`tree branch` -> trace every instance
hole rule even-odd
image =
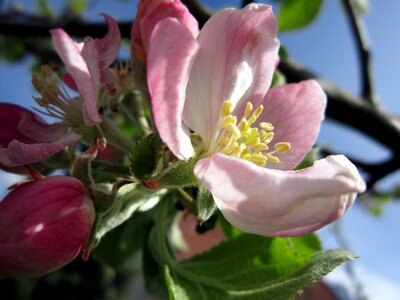
[[[339,87],[318,76],[292,60],[287,60],[280,63],[279,68],[286,77],[289,82],[298,82],[303,80],[312,79],[317,79],[328,96],[328,103],[326,112],[327,117],[357,129],[359,132],[372,138],[391,149],[394,155],[399,155],[400,151],[400,122],[385,112],[376,110],[362,99],[353,96]]]
[[[241,5],[242,8],[249,4],[255,2],[251,0],[242,0]]]
[[[378,107],[378,102],[375,90],[373,76],[371,58],[371,54],[369,44],[367,39],[366,30],[360,17],[355,10],[354,6],[351,0],[342,0],[342,4],[347,17],[350,23],[356,46],[358,54],[362,83],[362,97],[373,106]]]
[[[182,4],[183,3],[187,6],[189,10],[195,17],[199,23],[200,28],[204,26],[204,25],[214,12],[209,8],[200,3],[199,1],[195,0],[182,0]]]
[[[42,18],[30,16],[21,17],[14,17],[7,15],[0,15],[0,34],[11,36],[28,38],[37,37],[50,37],[49,30],[56,28],[63,28],[69,35],[82,37],[89,36],[104,36],[107,31],[107,26],[105,22],[88,23],[78,19],[70,19],[62,20],[58,19],[54,20],[50,20],[46,18]],[[120,22],[119,26],[122,36],[128,37],[130,36],[131,26],[132,22]]]

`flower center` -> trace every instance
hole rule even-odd
[[[42,97],[34,97],[34,99],[39,106],[43,107],[44,110],[34,109],[37,111],[45,115],[64,121],[71,126],[83,124],[82,109],[82,100],[78,97],[72,98],[68,93],[64,86],[64,84],[53,69],[47,65],[41,67],[41,74],[32,74],[32,82],[35,88]]]
[[[220,125],[223,130],[218,139],[217,151],[225,154],[250,161],[260,166],[264,166],[268,162],[275,163],[279,163],[280,160],[278,156],[285,153],[291,149],[290,143],[286,142],[280,142],[276,143],[271,152],[269,145],[272,141],[274,137],[274,127],[271,123],[259,122],[257,126],[253,126],[262,112],[264,107],[261,105],[253,110],[253,104],[248,102],[243,116],[239,123],[237,123],[237,117],[232,115],[233,105],[231,101],[225,101],[222,105],[220,111],[221,121]]]

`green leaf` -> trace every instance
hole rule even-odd
[[[26,52],[26,47],[24,42],[22,39],[10,36],[6,36],[0,35],[0,57],[1,59],[5,59],[6,61],[15,62],[22,59],[25,56]]]
[[[313,234],[302,238],[272,239],[248,234],[244,234],[221,245],[204,254],[178,265],[174,264],[164,264],[165,276],[171,299],[188,299],[192,300],[203,299],[265,299],[284,300],[291,299],[309,285],[318,280],[342,263],[347,260],[355,258],[355,254],[342,250],[331,250],[324,252],[316,252],[319,248],[319,241]]]
[[[296,30],[304,27],[308,25],[313,21],[314,21],[322,7],[323,0],[283,0],[277,17],[278,21],[278,26],[280,31],[285,31]]]
[[[303,159],[294,169],[295,170],[299,170],[312,166],[317,159],[318,161],[320,148],[316,147],[312,149],[311,149]]]
[[[166,188],[176,188],[191,187],[195,186],[199,184],[198,180],[194,174],[193,170],[196,163],[195,159],[190,159],[187,161],[179,161],[172,165],[168,168],[164,170],[161,174],[153,179],[159,187]]]
[[[45,17],[50,18],[54,16],[54,11],[52,7],[48,2],[47,0],[38,0],[37,3],[38,9],[41,14]]]
[[[274,86],[278,86],[286,84],[286,78],[284,74],[278,70],[275,70],[273,76],[271,85]]]
[[[131,216],[127,221],[113,229],[102,238],[101,242],[94,250],[92,254],[95,258],[103,262],[117,270],[124,266],[127,261],[132,258],[137,251],[142,248],[143,245],[146,238],[147,230],[147,226],[150,224],[152,215],[148,212],[138,212]]]
[[[215,212],[217,208],[212,195],[204,186],[200,186],[199,189],[196,200],[197,214],[197,219],[203,222],[207,221]]]
[[[130,158],[131,166],[131,172],[136,178],[146,180],[150,178],[157,167],[162,155],[163,148],[163,144],[161,140],[158,135],[152,134],[135,144],[132,149]]]
[[[85,0],[69,0],[68,3],[68,9],[74,13],[78,15],[81,15],[86,11],[87,7],[87,1]]]
[[[156,191],[147,189],[140,185],[141,184],[133,183],[122,187],[118,192],[115,205],[113,207],[101,220],[96,232],[96,244],[98,244],[102,237],[108,232],[121,224],[130,218],[136,211],[145,211],[155,206],[167,190],[160,190]]]

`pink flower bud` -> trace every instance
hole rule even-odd
[[[60,268],[74,259],[81,251],[89,237],[95,216],[95,210],[91,199],[87,196],[85,188],[81,182],[73,177],[61,176],[52,176],[40,180],[24,183],[18,186],[7,195],[0,203],[0,278],[21,276],[32,277],[41,276]]]
[[[0,118],[2,121],[0,124],[0,168],[9,172],[23,173],[22,165],[38,163],[48,158],[54,154],[62,150],[67,146],[79,140],[79,136],[75,134],[66,132],[65,124],[61,122],[52,124],[48,124],[36,114],[29,110],[17,105],[9,103],[0,103]]]
[[[132,52],[132,56],[137,59],[145,62],[147,53],[149,40],[155,25],[162,20],[170,17],[175,18],[193,34],[193,36],[197,36],[198,32],[199,32],[197,20],[192,16],[186,6],[185,6],[178,0],[144,0],[139,1],[136,18],[133,23],[131,34]]]

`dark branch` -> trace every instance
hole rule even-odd
[[[339,87],[318,76],[292,60],[287,60],[280,63],[279,68],[287,78],[288,82],[298,82],[302,80],[310,79],[314,78],[318,80],[328,97],[328,104],[326,112],[328,117],[339,122],[350,126],[358,130],[363,134],[372,138],[391,149],[394,155],[399,155],[400,151],[400,122],[386,113],[381,111],[376,110],[362,99],[353,96]]]
[[[76,19],[58,20],[51,20],[44,18],[40,18],[28,16],[23,18],[17,18],[6,15],[0,15],[0,34],[18,37],[50,37],[49,30],[56,28],[62,28],[71,35],[83,37],[88,36],[104,36],[107,30],[106,22],[90,23],[84,22],[81,20]],[[130,37],[131,23],[133,22],[121,22],[119,25],[121,34],[126,37]]]
[[[378,103],[375,91],[372,68],[371,55],[370,49],[366,35],[366,30],[360,17],[355,10],[354,6],[350,0],[342,0],[342,4],[345,12],[350,23],[352,34],[353,34],[358,54],[362,83],[362,97],[371,104],[376,107],[378,107]]]
[[[211,9],[205,6],[198,1],[196,0],[182,0],[183,3],[187,6],[189,10],[195,17],[199,23],[200,28],[205,24],[212,14],[213,12]]]
[[[249,0],[242,0],[241,7],[244,7],[249,4],[255,1]]]

